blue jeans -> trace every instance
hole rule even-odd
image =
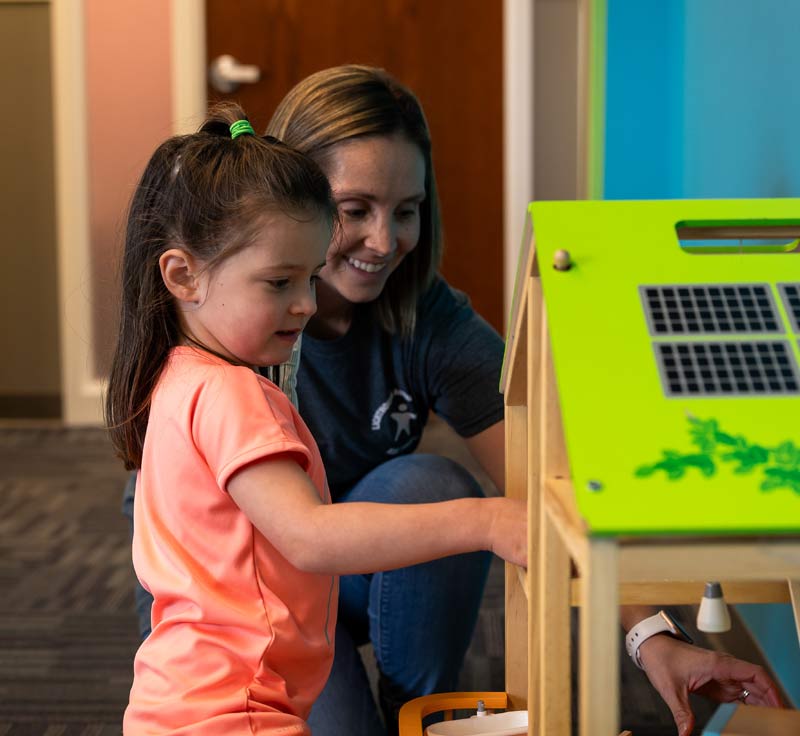
[[[456,556],[393,571],[364,575],[341,576],[335,660],[327,685],[313,707],[309,721],[314,736],[385,736],[397,732],[397,713],[404,702],[422,695],[456,690],[460,669],[474,630],[491,558],[488,553],[475,553]],[[377,501],[389,503],[420,503],[483,495],[479,485],[466,470],[451,460],[436,455],[412,454],[392,459],[372,471],[338,501]],[[366,673],[356,646],[372,641],[379,672],[379,697],[384,726],[367,682]]]
[[[489,553],[481,552],[450,557],[389,572],[341,577],[335,657],[329,681],[313,707],[309,721],[314,736],[383,736],[397,732],[397,715],[402,704],[419,695],[456,690],[460,669],[474,630],[491,558]],[[436,455],[415,454],[396,457],[373,470],[336,502],[371,501],[390,503],[420,503],[483,495],[479,485],[463,467],[448,459]],[[379,702],[374,700],[357,646],[369,642],[373,645],[379,672]],[[143,637],[150,632],[150,596],[137,584],[137,609]],[[123,507],[132,510],[132,488],[129,505]]]
[[[137,579],[134,586],[134,599],[140,637],[144,640],[151,632],[151,610],[153,599],[150,593],[144,589]],[[132,472],[124,489],[122,505],[122,513],[128,519],[131,538],[133,537],[133,507],[136,478],[136,472]]]

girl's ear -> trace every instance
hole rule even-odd
[[[197,304],[202,300],[201,281],[197,262],[192,255],[183,250],[177,248],[173,248],[164,252],[159,259],[159,264],[162,278],[167,288],[174,297],[183,303]]]

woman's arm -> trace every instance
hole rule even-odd
[[[503,495],[505,488],[505,436],[504,421],[501,420],[483,431],[465,440],[466,444],[470,451],[496,486],[499,492]]]
[[[487,549],[518,565],[526,565],[526,509],[524,503],[503,498],[461,499],[437,503],[404,505],[368,503],[323,504],[314,485],[295,461],[283,456],[244,467],[229,480],[227,490],[235,502],[264,536],[296,567],[309,572],[339,574],[356,574],[403,567],[450,555]]]

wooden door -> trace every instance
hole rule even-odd
[[[443,275],[452,285],[466,292],[477,310],[499,331],[503,331],[502,6],[501,0],[236,0],[206,0],[208,61],[227,53],[244,63],[257,65],[261,70],[261,82],[243,86],[229,96],[209,88],[209,100],[236,99],[243,105],[257,130],[263,130],[278,102],[295,83],[314,71],[344,63],[363,63],[383,67],[414,91],[424,107],[433,137],[433,154],[443,213],[445,240]]]

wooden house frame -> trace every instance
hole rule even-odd
[[[575,475],[581,449],[571,438],[561,403],[575,387],[575,373],[554,359],[554,331],[570,332],[569,319],[551,319],[559,305],[568,310],[558,293],[559,279],[580,274],[585,281],[604,258],[615,260],[619,283],[637,289],[637,260],[611,246],[597,248],[598,235],[625,239],[625,229],[646,222],[651,243],[687,238],[779,236],[797,238],[800,233],[800,200],[680,203],[683,219],[672,216],[678,203],[546,202],[532,204],[517,275],[502,380],[506,409],[506,495],[528,500],[529,570],[506,565],[506,685],[509,709],[529,709],[529,734],[569,735],[571,727],[570,606],[580,606],[579,722],[582,736],[616,735],[619,731],[619,655],[621,640],[618,605],[699,603],[705,580],[721,580],[728,602],[793,602],[796,622],[800,609],[800,495],[784,488],[772,510],[754,521],[752,528],[733,513],[718,521],[704,508],[695,518],[687,508],[686,526],[674,514],[653,526],[654,515],[636,514],[614,526],[613,521],[587,519],[585,472]],[[744,270],[751,279],[765,279],[780,264],[782,280],[800,281],[800,260],[765,253],[748,255]],[[684,257],[682,282],[705,282],[710,279],[706,256]],[[800,407],[800,399],[792,396],[772,400],[770,412],[778,406]],[[751,412],[768,399],[758,399],[741,409],[752,423]],[[799,335],[794,334],[789,344],[796,361]],[[561,348],[571,336],[559,334]],[[657,231],[672,222],[669,233]],[[787,331],[800,332],[796,324]]]

